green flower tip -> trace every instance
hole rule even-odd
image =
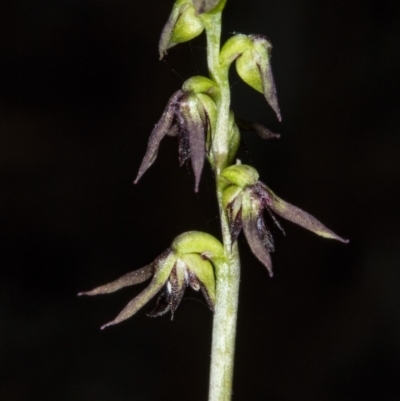
[[[274,223],[284,232],[274,213],[320,236],[348,243],[349,241],[337,235],[313,216],[280,198],[264,184],[258,181],[258,175],[252,167],[243,165],[229,166],[221,175],[228,181],[223,194],[223,203],[228,213],[232,243],[236,241],[238,236],[242,230],[253,253],[264,265],[272,276],[272,265],[270,253],[274,251],[274,239],[264,220],[263,211],[267,210]]]
[[[223,246],[218,240],[206,233],[192,231],[180,235],[172,242],[172,247],[168,249],[154,261],[148,265],[125,275],[116,280],[86,292],[82,292],[77,295],[94,295],[111,293],[125,287],[141,283],[152,278],[149,286],[127,304],[115,319],[101,327],[103,329],[109,326],[117,324],[131,317],[156,295],[160,292],[155,309],[148,315],[154,317],[163,315],[168,312],[173,316],[184,295],[185,289],[189,286],[196,291],[201,290],[211,310],[213,310],[215,301],[215,285],[214,266],[223,256]]]

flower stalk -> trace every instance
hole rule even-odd
[[[213,324],[209,392],[209,401],[227,401],[231,400],[234,359],[240,275],[240,262],[237,241],[232,245],[227,214],[223,204],[223,187],[220,180],[221,173],[228,166],[229,144],[229,135],[227,130],[230,110],[230,89],[228,77],[228,68],[220,64],[221,11],[214,14],[202,16],[207,37],[207,59],[209,72],[214,81],[218,85],[220,96],[217,106],[218,114],[212,149],[216,182],[222,235],[224,248],[227,259],[227,264],[216,273],[216,299]]]
[[[240,128],[256,132],[262,139],[279,138],[279,134],[275,134],[261,124],[246,121],[235,116],[230,106],[229,67],[235,63],[238,74],[244,82],[262,94],[281,122],[281,115],[270,61],[271,43],[261,35],[236,34],[221,47],[221,15],[227,0],[176,0],[169,18],[162,32],[159,44],[160,59],[164,57],[169,49],[178,44],[192,39],[205,31],[207,39],[207,58],[209,77],[195,76],[190,78],[171,97],[159,121],[151,132],[146,152],[134,183],[136,184],[156,160],[160,143],[165,136],[177,137],[178,143],[178,156],[181,165],[190,160],[195,179],[195,192],[199,190],[201,174],[207,159],[214,173],[221,226],[222,242],[207,233],[191,231],[179,235],[165,251],[149,265],[125,275],[116,280],[78,295],[90,295],[107,294],[149,280],[149,286],[130,301],[115,319],[106,324],[102,328],[117,324],[133,316],[159,293],[155,308],[148,316],[158,317],[170,312],[173,317],[188,287],[202,292],[210,309],[214,311],[209,393],[209,401],[231,401],[240,275],[240,262],[237,238],[242,231],[254,255],[267,269],[272,278],[273,273],[270,253],[274,251],[274,239],[264,219],[264,211],[269,214],[273,222],[284,232],[275,214],[323,237],[348,243],[308,213],[278,197],[269,187],[259,180],[259,174],[255,168],[234,161],[240,140]]]

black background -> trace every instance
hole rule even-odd
[[[100,332],[99,326],[113,318],[144,285],[99,298],[76,298],[76,292],[93,288],[152,261],[183,231],[197,229],[219,235],[212,175],[206,167],[198,194],[194,194],[192,170],[178,167],[176,139],[164,139],[157,160],[138,185],[131,185],[146,149],[147,138],[170,96],[191,74],[206,74],[204,36],[170,50],[165,63],[158,60],[157,47],[159,35],[171,9],[173,1],[97,0],[16,0],[0,7],[0,401],[56,400],[60,401],[205,400],[207,395],[212,316],[202,299],[189,290],[172,323],[168,317],[152,319],[145,316],[151,305],[125,323]],[[279,124],[261,95],[246,87],[232,71],[233,109],[244,118],[256,120],[283,134],[281,140],[265,142],[249,134],[243,134],[247,149],[242,148],[238,157],[259,169],[262,180],[285,199],[315,215],[340,235],[351,239],[349,246],[325,240],[283,221],[288,236],[276,232],[277,250],[273,255],[275,277],[271,280],[240,237],[242,274],[233,400],[307,401],[400,400],[400,310],[399,185],[400,168],[399,95],[400,5],[399,1],[229,0],[224,15],[224,39],[234,32],[266,34],[273,44],[272,62],[284,122]]]

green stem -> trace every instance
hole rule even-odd
[[[216,272],[216,299],[213,323],[212,348],[210,376],[209,401],[231,401],[236,330],[240,272],[240,263],[237,243],[231,244],[231,240],[227,216],[222,205],[222,189],[219,177],[222,171],[228,164],[229,135],[228,135],[230,103],[230,90],[228,78],[228,69],[221,67],[219,62],[221,21],[221,11],[203,17],[207,36],[207,54],[208,66],[211,78],[217,83],[220,93],[220,97],[217,105],[218,111],[216,130],[213,136],[212,149],[217,187],[217,195],[219,207],[223,241],[227,263],[223,264]]]

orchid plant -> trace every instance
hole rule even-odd
[[[160,316],[170,312],[173,317],[187,287],[202,292],[208,305],[214,314],[209,396],[209,401],[229,401],[231,397],[240,269],[240,264],[237,240],[242,230],[254,256],[267,268],[271,277],[273,273],[270,253],[274,251],[274,239],[263,217],[265,211],[271,216],[273,223],[283,230],[275,214],[323,237],[349,242],[334,233],[311,215],[281,199],[266,185],[259,180],[259,174],[255,168],[235,160],[240,140],[240,130],[253,130],[263,139],[279,137],[261,124],[239,120],[230,107],[230,89],[228,74],[231,64],[235,62],[237,72],[243,81],[262,94],[281,122],[281,116],[271,66],[271,43],[261,35],[234,34],[221,48],[220,42],[221,26],[221,15],[227,0],[176,0],[169,18],[162,32],[159,47],[160,58],[164,57],[169,49],[178,44],[191,40],[205,31],[207,39],[207,57],[209,77],[195,76],[187,80],[180,89],[172,95],[160,119],[151,132],[146,153],[140,167],[135,183],[139,181],[156,159],[161,140],[167,135],[178,138],[178,153],[180,165],[190,161],[195,176],[194,191],[198,191],[205,160],[209,163],[215,175],[217,197],[219,206],[222,236],[222,242],[207,233],[195,231],[183,233],[174,239],[171,246],[150,264],[125,275],[115,281],[79,295],[93,295],[110,293],[151,279],[150,284],[125,307],[115,319],[106,324],[102,328],[122,322],[135,314],[148,302],[158,294],[158,299],[150,316]]]

